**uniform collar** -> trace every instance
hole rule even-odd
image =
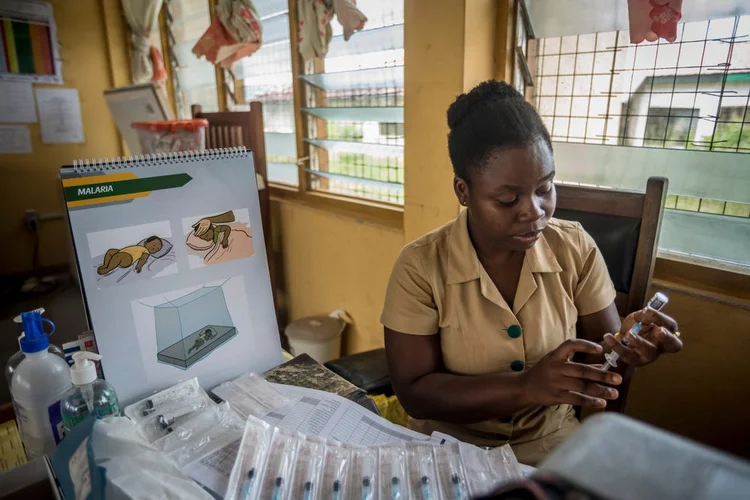
[[[468,230],[468,211],[463,209],[454,222],[448,237],[448,264],[446,274],[447,284],[457,284],[480,279],[482,267],[470,238]],[[524,266],[532,273],[552,273],[561,272],[562,270],[543,233],[533,247],[526,251]]]

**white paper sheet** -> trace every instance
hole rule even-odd
[[[0,125],[0,154],[24,154],[32,152],[31,138],[29,128],[24,125]]]
[[[37,118],[32,85],[30,82],[20,82],[0,81],[0,121],[7,123],[33,123],[37,122]]]
[[[183,468],[183,472],[203,486],[203,487],[220,496],[224,494],[228,486],[231,472],[239,450],[240,441],[235,442],[226,446]]]
[[[392,423],[357,404],[338,395],[317,390],[279,384],[271,384],[280,392],[294,401],[270,412],[264,417],[265,421],[273,425],[307,434],[331,439],[350,444],[371,446],[401,441],[428,440],[428,436]]]
[[[84,143],[84,135],[78,89],[61,89],[39,88],[35,89],[41,127],[42,142],[46,144],[65,143]]]

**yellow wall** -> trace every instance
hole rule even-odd
[[[679,321],[684,345],[683,351],[676,355],[664,356],[656,363],[637,372],[631,386],[626,408],[627,414],[657,426],[728,451],[750,458],[750,428],[747,424],[750,413],[750,364],[746,357],[750,350],[750,300],[740,292],[731,296],[705,291],[710,286],[703,283],[684,284],[684,278],[668,274],[657,266],[652,293],[659,290],[665,291],[671,298],[666,311]],[[750,290],[750,276],[744,276],[744,291]]]
[[[403,235],[401,231],[325,211],[285,202],[277,202],[274,213],[280,220],[274,221],[274,229],[280,232],[287,297],[290,318],[294,319],[311,315],[326,314],[343,307],[353,318],[356,323],[348,329],[344,347],[349,353],[382,347],[382,328],[379,321],[385,290],[392,265],[403,245]]]
[[[102,95],[103,90],[113,86],[113,72],[128,72],[127,64],[123,70],[120,63],[117,68],[110,67],[110,54],[114,54],[122,60],[127,61],[126,41],[115,32],[110,34],[110,45],[105,34],[105,9],[113,7],[113,0],[52,0],[57,27],[64,82],[62,86],[49,86],[55,88],[74,88],[79,90],[85,139],[83,144],[42,144],[39,124],[30,124],[33,153],[21,155],[0,155],[0,167],[3,177],[0,187],[0,210],[3,220],[0,230],[0,241],[6,242],[0,247],[0,275],[30,271],[32,264],[32,237],[23,227],[24,209],[35,209],[41,214],[62,213],[62,206],[58,195],[57,176],[59,167],[80,158],[97,158],[121,155],[121,142]],[[39,263],[44,267],[68,262],[67,229],[63,220],[43,223],[40,229],[41,246]]]

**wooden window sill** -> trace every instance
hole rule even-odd
[[[270,190],[271,200],[286,203],[293,203],[316,209],[325,210],[341,215],[368,222],[401,231],[403,230],[403,207],[396,205],[389,204],[317,191],[300,192],[296,186],[289,186],[281,184],[270,183]]]
[[[750,301],[750,276],[744,266],[731,266],[731,270],[722,262],[712,262],[707,259],[691,260],[681,257],[677,259],[671,254],[660,252],[656,260],[653,279],[655,285],[669,283],[691,288],[709,295],[714,294],[732,297],[746,301]]]

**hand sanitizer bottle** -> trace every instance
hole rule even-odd
[[[24,358],[25,360],[25,354],[20,349],[20,341],[25,334],[22,331],[22,335],[18,338],[19,342],[19,351],[18,351],[10,357],[5,367],[5,376],[10,389],[13,374]],[[49,353],[57,356],[62,359],[66,359],[63,350],[59,347],[50,343],[48,349]],[[22,323],[22,317],[20,314],[13,319],[14,323]],[[31,312],[39,312],[40,314],[44,314],[45,310],[41,307]]]
[[[48,335],[54,334],[54,325],[51,321],[41,318],[39,312],[22,313],[22,319],[24,334],[20,341],[21,350],[25,356],[13,372],[11,384],[11,393],[20,433],[28,458],[32,459],[45,454],[51,454],[64,435],[60,411],[60,400],[71,387],[71,380],[68,366],[65,360],[49,352]],[[43,329],[44,322],[52,327],[51,333],[45,333]]]
[[[101,356],[92,352],[80,351],[72,354],[74,364],[69,368],[73,386],[60,402],[60,409],[65,430],[68,433],[76,424],[93,414],[98,418],[102,418],[106,416],[120,416],[120,410],[118,398],[113,387],[107,382],[97,378],[96,366],[92,361],[101,360]]]

